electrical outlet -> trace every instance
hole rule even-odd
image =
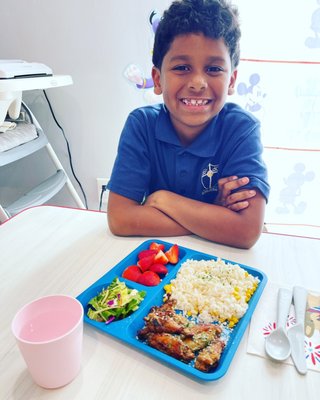
[[[107,203],[108,195],[108,190],[105,190],[102,196],[102,202],[101,199],[102,187],[108,183],[109,179],[110,178],[97,178],[97,187],[98,203],[100,207],[100,201],[103,206],[104,210]]]

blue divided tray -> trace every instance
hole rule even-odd
[[[192,365],[184,363],[151,347],[137,339],[137,332],[144,326],[145,322],[143,318],[148,314],[152,306],[160,306],[163,302],[164,286],[174,279],[182,263],[188,259],[199,260],[217,260],[218,257],[200,252],[180,246],[179,262],[176,266],[168,264],[168,273],[162,280],[158,286],[152,287],[148,287],[125,279],[121,277],[123,271],[127,266],[136,264],[137,260],[137,256],[140,251],[147,249],[152,242],[163,243],[166,251],[174,244],[155,239],[145,241],[119,263],[83,292],[77,297],[84,307],[85,316],[84,321],[99,330],[118,339],[163,362],[181,372],[194,378],[206,381],[216,380],[225,375],[228,369],[256,306],[267,282],[267,276],[262,272],[256,269],[224,259],[226,262],[238,265],[247,271],[252,275],[259,278],[260,282],[255,292],[249,302],[249,306],[247,311],[237,324],[230,335],[228,342],[222,354],[221,358],[217,367],[207,373],[195,369]],[[124,281],[129,288],[134,288],[140,291],[144,290],[146,295],[138,310],[129,316],[122,320],[112,322],[108,325],[102,322],[98,322],[90,319],[86,316],[90,299],[97,295],[101,290],[109,285],[115,277],[119,277],[121,281]]]

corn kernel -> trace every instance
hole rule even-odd
[[[233,315],[229,320],[229,327],[231,328],[235,326],[238,322],[239,321],[237,317]]]
[[[172,289],[171,284],[166,285],[164,287],[164,289],[168,295],[168,293],[171,294],[172,293]]]

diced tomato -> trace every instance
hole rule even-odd
[[[169,260],[168,259],[164,252],[161,249],[156,255],[154,259],[154,263],[167,264]]]
[[[156,250],[157,252],[161,250],[164,251],[165,248],[164,244],[153,242],[152,242],[149,247],[150,250]]]
[[[157,254],[157,250],[155,250],[149,249],[151,250],[141,250],[143,251],[139,252],[138,257],[139,260],[143,258],[148,256],[155,255]]]
[[[169,263],[173,264],[177,264],[177,263],[179,260],[179,248],[177,244],[174,244],[165,254],[168,259]]]
[[[164,277],[168,272],[168,270],[166,266],[162,264],[158,263],[154,264],[152,264],[149,268],[149,270],[154,272],[158,274],[160,277]]]
[[[141,268],[142,272],[146,271],[154,262],[155,258],[157,254],[153,254],[146,257],[140,259],[137,263],[137,265]]]
[[[122,274],[122,277],[131,281],[137,282],[139,278],[142,274],[142,272],[139,266],[135,265],[131,265],[124,270]]]
[[[139,283],[146,286],[155,286],[159,284],[160,283],[160,279],[159,275],[152,271],[144,271],[140,277],[139,276],[138,283]]]

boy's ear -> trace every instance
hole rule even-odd
[[[235,86],[237,75],[237,70],[233,70],[232,74],[231,74],[228,90],[228,95],[230,95],[234,94],[235,90]]]
[[[158,68],[154,67],[152,69],[152,77],[154,85],[154,93],[157,95],[161,95],[162,93],[161,85],[160,80],[160,71]]]

